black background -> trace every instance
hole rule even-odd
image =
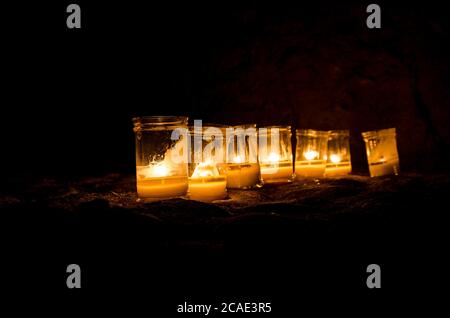
[[[360,131],[397,126],[403,171],[448,171],[447,161],[450,136],[446,125],[448,98],[448,19],[445,5],[437,2],[426,4],[404,1],[392,3],[379,2],[383,9],[383,29],[369,31],[365,24],[367,2],[345,1],[339,4],[323,1],[309,3],[286,1],[274,3],[213,1],[209,2],[137,2],[126,3],[105,1],[79,2],[82,8],[82,28],[69,30],[66,26],[66,2],[40,2],[3,4],[1,21],[3,66],[1,122],[4,167],[6,175],[71,176],[101,174],[107,171],[121,171],[133,173],[134,149],[131,117],[139,115],[180,115],[221,123],[252,122],[260,124],[288,124],[294,127],[322,129],[351,129],[353,164],[358,171],[367,171]],[[319,79],[301,73],[311,71],[302,64],[303,52],[299,52],[300,73],[294,77],[279,66],[279,72],[296,81],[294,91],[269,86],[268,96],[264,96],[264,88],[246,95],[244,90],[232,91],[233,87],[247,86],[251,72],[236,76],[221,64],[246,65],[245,57],[228,57],[240,49],[258,54],[276,54],[278,34],[283,36],[281,44],[286,45],[290,27],[295,27],[299,22],[303,25],[292,37],[306,38],[307,63],[330,65],[350,72],[342,79],[343,93],[351,97],[331,96],[328,100],[339,99],[339,105],[322,106],[320,98],[308,99],[308,93],[319,94],[336,94],[330,87],[334,80],[319,67],[315,66]],[[274,82],[269,65],[256,62],[249,68],[257,79],[267,75]],[[411,73],[419,72],[420,80],[406,78],[401,64],[393,64],[389,55],[398,59]],[[361,54],[367,54],[368,69],[353,68],[351,59],[360,59]],[[304,91],[299,104],[285,102],[295,90]],[[387,81],[392,86],[400,82],[399,87],[388,92],[376,90]],[[361,82],[374,82],[373,91],[353,82],[359,76]],[[389,108],[376,109],[370,104],[372,100]],[[278,25],[285,27],[279,32],[264,34]],[[308,82],[319,81],[319,89],[309,87]],[[385,69],[380,77],[376,69],[381,67]],[[313,56],[316,52],[333,57]],[[321,116],[315,114],[320,110],[327,112]],[[258,107],[258,98],[264,100]],[[344,86],[352,88],[347,93]]]
[[[248,8],[254,8],[262,16],[282,20],[287,16],[312,21],[331,18],[317,14],[328,2],[300,3],[234,3],[226,1],[141,2],[77,1],[82,11],[82,28],[69,30],[66,26],[66,9],[69,1],[39,2],[1,4],[2,63],[1,106],[2,188],[7,189],[23,186],[23,178],[34,179],[53,176],[70,179],[83,175],[99,175],[113,171],[134,174],[134,148],[131,118],[137,115],[183,115],[208,121],[223,111],[202,102],[205,93],[202,88],[212,79],[208,63],[225,46],[245,42],[245,35],[232,18]],[[144,309],[147,316],[165,317],[173,312],[176,304],[185,302],[218,304],[222,301],[272,301],[275,313],[294,312],[298,315],[310,308],[315,312],[354,309],[363,316],[377,310],[386,313],[389,304],[401,311],[411,309],[411,303],[422,304],[424,290],[434,290],[442,269],[423,253],[415,259],[415,242],[385,250],[389,243],[384,233],[373,233],[372,240],[352,243],[352,249],[338,249],[352,240],[343,230],[340,237],[330,237],[327,232],[313,234],[315,241],[300,252],[297,245],[280,248],[274,242],[265,242],[220,253],[183,255],[184,251],[153,251],[149,254],[118,243],[93,245],[86,250],[86,245],[70,240],[70,231],[62,230],[61,237],[48,237],[38,231],[32,232],[44,242],[34,250],[33,237],[15,237],[11,232],[6,236],[11,267],[7,275],[16,291],[10,294],[22,305],[34,300],[32,307],[55,308],[55,303],[66,305],[60,315],[92,304],[101,312],[123,306],[130,313],[136,308]],[[448,14],[442,6],[430,3],[416,4],[404,2],[392,6],[380,1],[381,8],[409,8],[409,14],[433,16],[441,22]],[[83,272],[83,289],[68,292],[65,287],[65,265],[72,262],[81,264]],[[368,290],[365,285],[365,267],[371,263],[378,263],[383,267],[382,290]],[[345,2],[339,14],[345,14],[345,6],[361,6],[361,23],[365,23],[367,2]],[[309,255],[306,263],[299,253]],[[326,250],[316,250],[317,246],[326,246]],[[47,241],[52,249],[44,248]],[[401,251],[409,256],[403,259]],[[160,265],[158,259],[167,260]]]

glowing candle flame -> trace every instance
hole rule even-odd
[[[242,160],[240,156],[235,156],[233,160],[235,164],[236,163],[242,163]]]
[[[214,177],[219,176],[219,172],[215,164],[213,164],[210,162],[206,162],[204,163],[200,163],[195,169],[192,175],[192,179],[193,178]]]
[[[169,169],[162,163],[160,164],[158,164],[152,167],[151,168],[150,174],[155,177],[160,177],[167,176],[169,173]]]
[[[339,163],[340,161],[341,163],[341,157],[339,155],[333,154],[331,155],[330,156],[330,161],[335,164]]]
[[[304,153],[304,157],[308,160],[312,160],[318,157],[319,155],[320,154],[316,151],[311,150],[309,151],[308,151]]]
[[[280,161],[280,157],[277,153],[273,153],[272,151],[268,157],[268,161],[272,163],[276,163]]]

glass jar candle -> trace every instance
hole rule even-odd
[[[191,159],[189,163],[189,198],[198,201],[209,202],[224,199],[228,196],[226,190],[227,178],[224,164],[226,151],[225,144],[225,128],[221,128],[216,126],[195,126],[190,129],[190,137]]]
[[[258,130],[258,151],[262,182],[265,183],[278,183],[291,182],[293,178],[293,163],[291,141],[291,126],[271,126],[269,127],[260,127]]]
[[[396,140],[396,132],[395,128],[386,129],[364,132],[363,131],[362,136],[365,142],[370,175],[372,177],[395,174],[395,175],[399,175],[399,159]]]
[[[349,130],[333,130],[329,132],[329,136],[327,150],[327,161],[325,173],[325,176],[329,177],[332,176],[337,176],[350,174],[352,169],[351,162],[349,139]]]
[[[256,125],[252,124],[253,125],[247,125],[228,127],[226,130],[226,162],[225,169],[227,176],[227,188],[233,188],[245,189],[261,186],[260,173],[260,168],[258,160],[257,148],[257,136]]]
[[[178,197],[186,195],[188,188],[188,142],[187,117],[163,116],[148,116],[133,118],[135,136],[136,154],[136,171],[137,193],[139,199],[143,201],[150,201]]]
[[[310,129],[297,129],[296,134],[297,145],[296,146],[295,169],[295,175],[301,177],[323,177],[325,172],[326,164],[327,149],[329,133],[328,131],[318,131]]]

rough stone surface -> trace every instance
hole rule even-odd
[[[182,199],[175,199],[144,204],[136,201],[133,176],[109,173],[103,177],[61,182],[55,179],[45,179],[31,183],[18,179],[21,189],[11,188],[0,197],[0,230],[5,246],[3,263],[10,266],[8,278],[18,290],[28,289],[30,265],[39,275],[34,285],[64,288],[66,264],[79,263],[83,270],[83,285],[87,290],[122,291],[151,290],[158,295],[189,294],[193,292],[222,294],[224,290],[253,294],[287,291],[286,282],[296,288],[327,290],[344,286],[357,289],[364,287],[365,267],[375,262],[384,267],[383,283],[393,288],[413,288],[419,284],[433,290],[428,284],[439,282],[445,270],[445,250],[448,239],[446,207],[450,188],[450,176],[403,175],[396,177],[369,178],[362,176],[315,180],[302,180],[289,184],[247,191],[229,191],[229,199],[210,204]]]
[[[44,230],[47,226],[64,232],[68,228],[75,236],[87,233],[105,233],[105,239],[116,241],[147,238],[145,243],[163,246],[167,243],[201,245],[207,248],[220,248],[223,244],[253,238],[277,240],[329,229],[344,231],[348,226],[363,234],[366,224],[372,229],[381,226],[383,230],[394,230],[403,223],[408,224],[422,219],[425,225],[442,216],[439,212],[446,192],[450,189],[450,178],[444,175],[440,176],[406,175],[395,177],[370,178],[363,176],[352,176],[317,180],[311,179],[298,180],[290,184],[265,186],[255,190],[230,190],[228,199],[212,203],[204,203],[180,198],[149,203],[136,202],[134,177],[118,174],[110,174],[100,178],[87,178],[77,181],[63,183],[50,179],[44,179],[18,192],[3,195],[0,200],[0,208],[7,221],[21,220],[22,224],[39,224]]]

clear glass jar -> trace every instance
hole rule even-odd
[[[226,129],[217,125],[207,125],[205,126],[195,126],[190,128],[190,135],[191,159],[189,162],[189,198],[198,201],[209,202],[224,199],[228,196],[226,190],[227,180],[225,164],[226,145],[225,140]]]
[[[326,165],[327,148],[329,135],[329,131],[318,131],[310,129],[296,129],[296,136],[297,143],[296,147],[295,168],[295,175],[298,177],[312,177],[316,178],[324,176]]]
[[[370,175],[372,177],[395,174],[393,175],[399,175],[399,159],[396,140],[396,132],[395,128],[386,129],[364,132],[363,131],[362,136],[365,142]]]
[[[351,164],[351,160],[349,138],[349,130],[331,130],[329,136],[327,150],[327,161],[325,173],[325,176],[329,177],[332,176],[347,175],[351,173],[352,168]]]
[[[226,130],[226,162],[225,169],[227,176],[227,188],[233,188],[246,189],[261,186],[260,172],[260,168],[258,160],[257,132],[255,123],[250,125],[244,125],[229,127]]]
[[[280,183],[291,182],[293,179],[293,163],[291,141],[291,137],[292,135],[290,126],[270,126],[266,127],[260,127],[258,130],[258,144],[259,162],[260,164],[262,183]]]
[[[178,197],[186,195],[188,188],[188,140],[187,117],[165,116],[148,116],[144,117],[137,117],[132,119],[134,125],[136,152],[136,171],[137,193],[139,199],[145,201],[150,201]]]

